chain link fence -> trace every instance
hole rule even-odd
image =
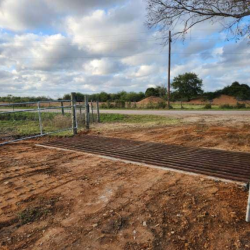
[[[72,99],[70,102],[69,100],[32,102],[19,103],[1,104],[0,107],[0,145],[4,145],[8,143],[16,142],[21,140],[30,139],[52,134],[57,134],[66,135],[71,133],[76,134],[78,130],[85,129],[83,128],[89,129],[89,123],[100,122],[99,109],[99,103],[88,102],[87,95],[85,98],[85,103],[76,102],[74,93],[72,95]]]

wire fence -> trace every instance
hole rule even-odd
[[[28,139],[36,138],[52,134],[59,134],[63,135],[71,133],[76,134],[78,130],[89,129],[89,123],[100,122],[99,109],[99,103],[88,102],[87,97],[85,99],[85,103],[77,103],[73,97],[72,101],[66,100],[54,101],[46,102],[48,101],[1,104],[0,107],[0,145],[2,145]]]

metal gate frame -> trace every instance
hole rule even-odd
[[[1,143],[0,142],[0,146],[25,140],[37,138],[53,134],[72,130],[73,135],[77,134],[78,127],[77,116],[77,108],[80,108],[80,113],[84,108],[85,112],[85,128],[89,130],[90,118],[90,108],[92,112],[92,120],[94,120],[93,111],[93,104],[91,100],[91,105],[89,105],[88,98],[88,96],[85,96],[85,101],[84,105],[78,104],[77,105],[76,98],[76,93],[71,93],[71,100],[49,101],[28,102],[18,103],[5,104],[1,104],[0,107],[6,107],[10,106],[13,107],[13,111],[1,112],[0,111],[0,115],[3,114],[9,114],[27,112],[31,112],[36,113],[38,114],[40,134],[31,136],[24,137],[19,139],[12,140]],[[69,109],[71,110],[71,114],[72,126],[68,128],[45,133],[43,128],[42,119],[42,114],[41,116],[42,111],[47,110],[54,110],[56,109],[60,109],[62,113],[63,116],[65,112],[65,109]],[[14,107],[18,105],[28,105],[30,104],[35,105],[38,107],[34,109],[27,109],[15,111]],[[43,108],[41,106],[42,103],[57,103],[60,102],[62,106],[55,106]],[[100,118],[99,105],[98,100],[96,104],[97,108],[97,122],[100,122]],[[70,105],[65,106],[62,104],[67,103]]]

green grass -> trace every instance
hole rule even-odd
[[[0,137],[7,136],[14,138],[19,138],[28,136],[39,135],[40,131],[38,115],[37,113],[29,112],[20,112],[22,113],[4,114],[0,114]],[[178,119],[161,116],[149,115],[135,115],[113,114],[101,114],[100,118],[102,124],[109,123],[140,124],[157,124],[155,125],[173,124],[177,123]],[[69,113],[63,116],[59,113],[42,113],[43,132],[46,133],[64,129],[71,128],[71,118]],[[69,136],[73,134],[70,130],[62,132],[55,133],[56,136]],[[78,124],[79,130],[84,129],[84,124],[82,119],[80,119],[78,114]],[[96,114],[95,116],[95,122],[96,120]]]
[[[16,137],[27,136],[31,136],[40,134],[39,118],[37,112],[18,112],[20,113],[0,114],[0,135]],[[63,116],[59,113],[42,113],[41,116],[42,117],[43,131],[45,133],[52,132],[56,130],[60,130],[71,127],[71,121],[70,114],[66,114]]]
[[[29,207],[22,211],[17,214],[18,222],[19,220],[20,225],[23,225],[37,221],[42,219],[53,213],[53,210],[55,205],[58,200],[58,198],[52,198],[47,200],[44,198],[40,198],[39,200],[39,204],[36,205],[38,206],[30,207]]]
[[[137,124],[144,123],[173,123],[177,122],[177,119],[163,116],[149,115],[133,115],[115,114],[101,114],[100,117],[102,123],[139,123]]]

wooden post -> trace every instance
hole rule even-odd
[[[62,101],[61,103],[62,115],[64,116],[65,115],[64,110],[64,105]]]
[[[99,105],[99,101],[96,102],[97,106],[97,122],[100,123],[100,116]]]
[[[171,64],[171,41],[172,43],[171,35],[171,31],[169,31],[169,50],[168,65],[168,109],[170,109],[170,80]]]
[[[250,188],[249,186],[249,191],[248,202],[247,207],[246,218],[246,222],[250,222]]]
[[[71,109],[72,125],[72,129],[73,135],[76,135],[77,133],[76,115],[75,108],[76,110],[76,95],[75,93],[71,93]]]
[[[85,95],[85,126],[88,131],[89,128],[89,110],[88,97],[89,96]]]

